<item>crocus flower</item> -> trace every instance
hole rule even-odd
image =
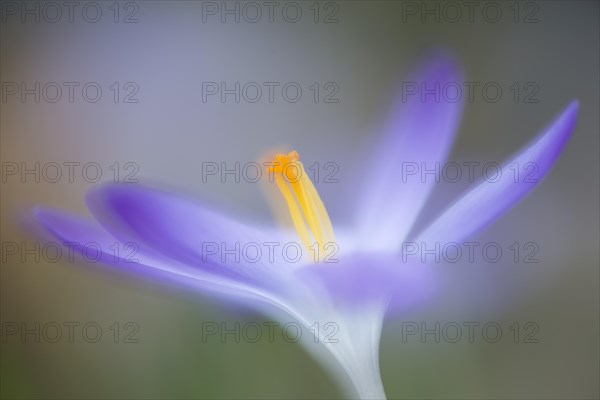
[[[107,185],[91,191],[87,198],[87,205],[98,224],[57,210],[39,207],[35,211],[38,218],[51,233],[65,242],[78,243],[94,242],[107,250],[116,240],[122,243],[135,242],[139,247],[136,264],[128,264],[111,252],[101,253],[101,262],[137,273],[220,294],[226,299],[233,298],[258,307],[278,319],[293,317],[316,336],[302,336],[302,342],[337,378],[349,395],[361,398],[386,398],[379,373],[378,350],[384,315],[387,309],[397,312],[426,299],[436,289],[435,273],[430,265],[400,262],[399,251],[436,181],[399,184],[397,177],[403,162],[443,163],[448,154],[460,121],[462,101],[437,100],[434,96],[416,96],[410,99],[398,99],[369,169],[373,172],[356,196],[362,196],[355,226],[345,230],[332,223],[318,193],[305,172],[296,152],[276,155],[269,171],[285,202],[302,249],[311,255],[321,250],[316,256],[292,262],[276,250],[256,260],[239,259],[211,251],[202,244],[270,243],[273,248],[278,244],[288,243],[293,231],[252,226],[226,216],[183,196],[139,185]],[[452,205],[434,222],[413,240],[417,242],[456,242],[466,239],[487,225],[525,196],[550,169],[574,128],[578,105],[575,100],[527,146],[507,161],[505,165],[536,163],[535,179],[516,181],[506,174],[497,181],[479,183]],[[412,81],[431,87],[462,82],[461,72],[451,57],[437,53],[420,65]],[[326,262],[327,248],[335,250],[334,262]],[[328,324],[336,332],[335,340],[330,340],[331,330],[322,329]],[[283,168],[291,162],[296,168]]]

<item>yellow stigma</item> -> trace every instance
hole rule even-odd
[[[318,193],[299,159],[299,155],[295,150],[287,154],[276,154],[269,167],[269,176],[273,177],[276,184],[287,205],[291,219],[304,247],[313,251],[317,250],[317,254],[322,254],[326,244],[335,242],[335,238],[332,225],[328,214]],[[316,241],[319,250],[312,247]],[[323,258],[319,255],[318,259]]]

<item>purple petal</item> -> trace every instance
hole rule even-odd
[[[216,276],[200,269],[163,258],[149,255],[140,249],[135,242],[121,242],[107,232],[99,226],[84,219],[61,211],[39,207],[34,210],[35,216],[49,232],[60,240],[66,247],[65,251],[72,248],[74,258],[96,264],[102,264],[117,267],[121,271],[143,276],[165,283],[169,283],[190,288],[209,290],[216,292],[256,298],[262,298],[266,295],[257,287],[229,279],[224,276]],[[124,248],[132,244],[134,250],[130,247]],[[84,250],[88,255],[83,256]]]
[[[103,263],[108,264],[123,263],[125,260],[116,253],[110,254],[110,250],[118,241],[111,235],[89,222],[73,215],[56,210],[41,207],[37,207],[34,211],[34,215],[51,234],[61,240],[69,247],[77,248],[81,249],[86,247],[92,250],[97,247],[101,249]],[[94,254],[89,256],[95,258]],[[79,255],[79,252],[74,253]]]
[[[141,266],[150,268],[157,266],[162,269],[170,269],[161,261],[141,253],[134,242],[121,242],[97,225],[77,216],[48,208],[38,207],[34,211],[35,216],[50,233],[61,241],[64,246],[73,249],[73,258],[79,258],[90,262],[116,266],[126,269]],[[124,247],[134,246],[131,251],[124,252]]]
[[[390,308],[394,311],[400,311],[416,305],[431,297],[439,289],[432,266],[419,263],[403,263],[398,256],[366,254],[353,254],[347,257],[340,256],[338,263],[326,263],[311,265],[296,271],[298,278],[318,294],[320,289],[329,294],[338,306],[359,309],[363,307],[367,308],[372,304],[387,304],[391,298]]]
[[[390,117],[385,126],[380,145],[369,168],[369,181],[365,189],[365,195],[361,204],[359,226],[359,235],[370,250],[396,251],[406,236],[418,215],[433,187],[435,180],[429,178],[422,181],[417,174],[403,177],[403,171],[409,172],[411,168],[434,170],[436,164],[445,162],[457,131],[462,113],[462,96],[453,99],[456,88],[462,88],[462,75],[455,61],[449,56],[442,54],[435,54],[422,63],[410,81],[403,82],[402,91],[392,108]],[[425,94],[427,90],[435,89],[437,94]],[[413,95],[408,94],[411,89],[418,89],[417,93]]]
[[[141,249],[149,254],[158,254],[180,263],[196,267],[216,275],[247,282],[266,283],[276,275],[277,260],[272,261],[265,252],[257,261],[254,261],[256,245],[266,252],[263,242],[268,241],[259,231],[214,212],[203,206],[175,194],[138,185],[109,185],[90,192],[87,198],[88,206],[95,217],[107,231],[122,240],[134,241],[139,244]],[[244,245],[252,254],[244,258]]]
[[[520,200],[536,186],[551,168],[571,134],[576,122],[578,107],[578,103],[574,100],[529,146],[503,165],[501,169],[503,172],[496,182],[488,181],[481,183],[465,195],[452,206],[428,228],[416,241],[421,242],[458,242],[465,239],[486,226]],[[519,170],[518,180],[514,173],[508,173],[511,167]]]

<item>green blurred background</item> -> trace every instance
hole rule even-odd
[[[450,49],[461,61],[468,81],[498,82],[505,91],[497,103],[488,102],[479,95],[468,104],[450,160],[501,161],[523,145],[574,97],[582,104],[576,132],[550,175],[532,195],[475,239],[483,241],[537,242],[540,264],[488,264],[476,269],[477,276],[502,276],[502,281],[470,279],[472,268],[446,271],[447,297],[388,320],[384,328],[381,349],[382,376],[389,398],[599,398],[599,345],[599,6],[597,1],[475,2],[473,21],[460,1],[461,19],[453,23],[454,11],[441,2],[361,1],[297,2],[289,7],[303,10],[298,22],[285,21],[280,11],[290,2],[280,2],[270,23],[263,2],[261,19],[255,23],[206,13],[209,2],[175,1],[95,2],[102,12],[98,22],[89,22],[80,14],[86,2],[75,8],[71,23],[66,5],[56,23],[54,10],[40,2],[2,2],[1,47],[1,82],[20,82],[98,82],[104,95],[96,104],[84,101],[78,88],[73,102],[21,101],[18,94],[1,99],[0,154],[5,173],[8,163],[95,162],[102,166],[103,181],[113,180],[111,165],[118,161],[121,174],[127,161],[140,167],[135,178],[163,182],[198,196],[228,203],[252,218],[268,221],[272,218],[258,184],[201,180],[201,162],[247,162],[257,160],[267,149],[284,144],[296,149],[307,161],[337,162],[340,184],[316,184],[325,202],[341,205],[330,211],[335,222],[350,218],[352,194],[361,189],[355,177],[368,167],[368,142],[375,139],[399,83],[423,54],[435,46]],[[97,323],[104,331],[98,343],[87,343],[77,330],[74,342],[20,341],[18,334],[1,339],[1,398],[336,398],[342,394],[321,368],[296,344],[280,340],[254,343],[200,339],[204,322],[266,322],[244,308],[229,307],[203,293],[191,293],[80,263],[52,263],[4,254],[1,267],[1,319],[5,330],[10,323]],[[22,216],[34,204],[44,204],[86,214],[82,196],[94,185],[76,175],[73,183],[64,178],[55,183],[9,176],[2,180],[0,232],[3,244],[39,241],[22,224]],[[505,329],[503,341],[450,344],[399,340],[404,321],[496,321]],[[300,101],[202,102],[202,82],[229,82],[298,82],[305,91]],[[440,184],[418,224],[424,225],[467,185]],[[516,321],[539,324],[539,344],[512,343],[507,328]],[[338,103],[314,102],[308,86],[333,82],[339,87]],[[534,82],[539,89],[536,103],[515,102],[509,86]],[[137,343],[115,343],[111,327],[117,321],[122,336],[128,321],[137,325]],[[215,7],[244,10],[246,2],[217,2]],[[134,86],[138,103],[122,102]],[[20,15],[23,9],[40,10],[40,22],[31,14]],[[439,23],[434,14],[419,15],[423,7],[439,11]],[[110,88],[117,81],[120,90],[117,103]],[[86,19],[94,20],[96,6],[90,6]],[[490,22],[498,8],[503,14]]]

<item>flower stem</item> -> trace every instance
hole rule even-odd
[[[351,379],[358,398],[362,400],[371,399],[386,399],[386,397],[380,373],[377,354],[374,355],[376,359],[371,362],[365,362],[360,365],[357,365],[357,369],[351,373],[350,379]]]

